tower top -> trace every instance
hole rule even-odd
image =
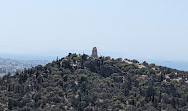
[[[92,57],[97,58],[98,56],[97,52],[97,48],[95,46],[92,51]]]

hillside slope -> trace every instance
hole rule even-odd
[[[41,111],[45,110],[58,111],[108,111],[141,111],[145,110],[152,111],[164,110],[169,111],[188,111],[188,72],[180,71],[160,66],[156,66],[153,64],[148,64],[145,62],[141,64],[134,60],[111,59],[110,57],[93,58],[86,55],[78,55],[70,53],[68,56],[48,64],[45,67],[39,66],[26,70],[21,73],[17,73],[14,75],[7,75],[0,78],[0,110],[28,111],[33,110]]]

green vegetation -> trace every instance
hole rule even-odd
[[[154,64],[149,64],[145,62],[141,64],[136,60],[130,60],[112,59],[109,57],[92,58],[87,55],[78,55],[70,53],[67,57],[54,61],[44,66],[40,66],[25,70],[21,73],[17,73],[14,75],[7,75],[0,78],[0,110],[28,111],[32,110],[41,111],[47,110],[48,111],[66,111],[64,110],[73,111],[117,111],[121,110],[126,111],[144,111],[142,110],[155,111],[163,110],[168,111],[183,111],[188,110],[188,72],[180,71],[161,66],[157,66]]]

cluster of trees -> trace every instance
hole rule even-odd
[[[129,60],[131,62],[126,62],[127,60],[115,59],[108,57],[93,58],[87,55],[78,55],[70,53],[68,56],[57,60],[44,66],[38,65],[40,66],[25,70],[21,73],[17,73],[13,75],[9,74],[0,78],[0,110],[28,111],[32,110],[43,111],[43,110],[62,111],[66,110],[73,111],[117,111],[121,110],[130,111],[144,111],[142,110],[155,111],[165,110],[174,111],[181,111],[188,110],[188,72],[182,71],[160,66],[155,66],[155,64],[149,64],[146,62],[140,63],[136,60]]]

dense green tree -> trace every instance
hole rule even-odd
[[[68,56],[49,63],[44,66],[39,65],[30,69],[25,69],[20,73],[17,72],[14,76],[9,74],[0,78],[0,110],[5,110],[5,109],[17,111],[28,111],[32,110],[41,111],[66,111],[64,110],[73,111],[103,111],[107,110],[112,111],[117,111],[121,110],[130,111],[156,111],[160,110],[175,111],[184,111],[188,110],[188,72],[176,70],[161,66],[157,66],[154,64],[149,65],[146,61],[141,64],[136,60],[122,60],[121,58],[115,59],[108,57],[93,58],[85,54],[79,55],[69,53]]]

